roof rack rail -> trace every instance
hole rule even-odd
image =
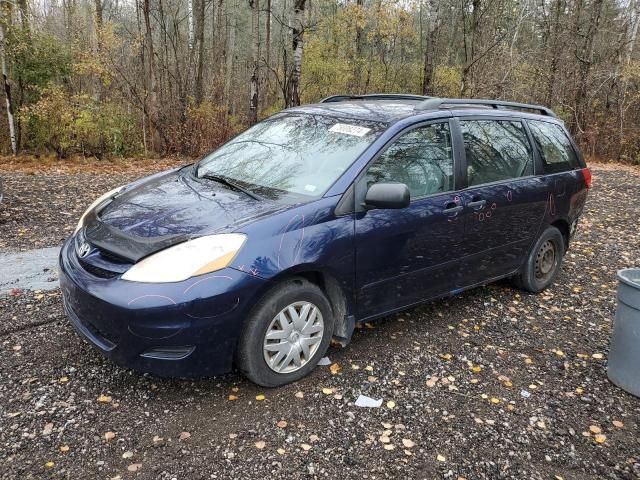
[[[540,114],[556,118],[556,114],[550,109],[540,105],[528,104],[513,102],[496,100],[480,99],[472,99],[436,98],[428,98],[416,106],[416,110],[431,110],[443,108],[443,106],[448,105],[473,106],[472,105],[484,106],[496,109],[518,109],[533,110],[539,112]]]
[[[352,95],[333,95],[323,99],[318,103],[333,103],[352,100],[411,100],[424,101],[433,98],[433,97],[419,95],[405,94],[386,94],[374,94]]]

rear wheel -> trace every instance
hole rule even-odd
[[[519,287],[534,293],[538,293],[546,288],[553,282],[559,271],[564,253],[564,240],[560,231],[553,226],[549,226],[540,237],[530,252],[527,259],[520,272],[515,279],[515,283]]]
[[[286,384],[304,377],[314,368],[321,357],[327,350],[333,332],[334,320],[330,304],[320,288],[302,278],[294,278],[275,287],[255,306],[247,321],[240,341],[237,359],[238,367],[253,382],[266,387],[273,387]]]

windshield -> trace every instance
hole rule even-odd
[[[387,127],[383,123],[308,114],[282,114],[264,120],[202,159],[197,168],[197,176],[201,178],[208,176],[222,176],[264,196],[274,197],[273,190],[312,197],[320,197],[374,140]]]

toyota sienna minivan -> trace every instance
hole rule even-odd
[[[525,290],[537,293],[553,283],[582,213],[592,176],[563,124],[550,109],[540,106],[488,100],[430,98],[408,95],[332,96],[317,104],[288,109],[265,119],[194,164],[155,174],[105,193],[88,208],[60,253],[60,277],[66,313],[79,333],[113,361],[136,370],[171,376],[218,375],[236,367],[255,383],[272,388],[308,375],[326,351],[332,338],[346,345],[356,324],[506,277]]]

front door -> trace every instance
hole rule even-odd
[[[465,208],[464,218],[465,228],[464,257],[460,266],[458,287],[472,286],[513,272],[522,264],[537,233],[544,216],[548,186],[544,179],[534,175],[534,154],[524,126],[520,120],[461,119],[460,126],[465,149],[467,186],[460,195]]]
[[[395,138],[368,167],[358,183],[357,205],[361,203],[368,187],[377,182],[399,182],[407,185],[411,195],[411,204],[406,208],[394,210],[377,209],[356,213],[356,278],[358,289],[358,311],[361,319],[415,303],[449,292],[454,288],[457,269],[458,246],[462,241],[464,226],[461,218],[463,209],[459,195],[454,190],[454,155],[450,123],[443,121],[414,127]]]

